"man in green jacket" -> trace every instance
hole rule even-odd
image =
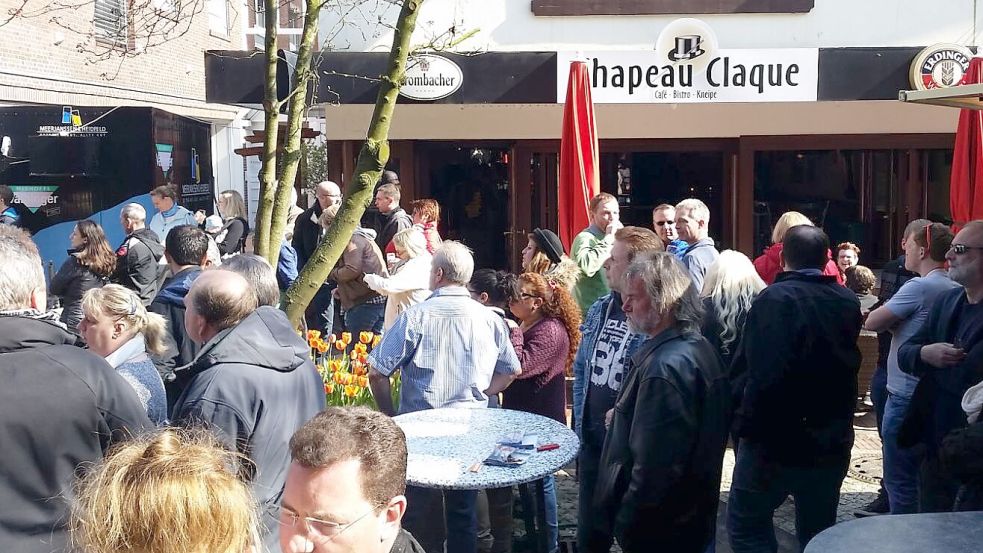
[[[623,227],[619,218],[619,205],[616,198],[610,194],[601,192],[589,201],[591,224],[575,237],[572,244],[570,257],[575,261],[582,273],[573,290],[575,298],[582,313],[586,313],[595,300],[609,291],[602,267],[610,255],[616,232]]]

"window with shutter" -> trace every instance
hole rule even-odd
[[[117,45],[126,45],[128,36],[126,0],[94,0],[95,9],[94,22],[97,39]]]

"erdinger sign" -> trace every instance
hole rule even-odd
[[[595,103],[675,103],[816,101],[818,89],[818,48],[772,49],[720,49],[716,35],[706,23],[698,19],[686,18],[673,21],[661,32],[653,51],[598,51],[585,53]],[[558,52],[557,101],[564,102],[570,61],[577,59],[571,52]]]
[[[451,95],[461,87],[463,79],[463,73],[461,69],[456,63],[445,57],[429,54],[408,57],[405,76],[400,88],[400,94],[408,98],[418,100],[437,100]]]
[[[911,86],[918,90],[923,90],[952,87],[960,84],[969,67],[969,62],[974,54],[966,47],[954,44],[938,44],[928,47],[921,51],[912,62],[909,76]]]

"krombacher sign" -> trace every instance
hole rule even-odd
[[[447,58],[431,54],[423,54],[410,57],[407,61],[407,67],[405,77],[400,88],[400,94],[408,98],[419,100],[437,100],[451,95],[461,87],[463,79],[462,69],[454,62]]]

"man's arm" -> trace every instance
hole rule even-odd
[[[380,412],[391,417],[395,415],[395,410],[392,399],[392,394],[391,381],[390,377],[381,373],[371,366],[368,377],[371,391]]]
[[[663,501],[665,494],[682,476],[680,469],[691,452],[698,422],[693,409],[696,403],[695,398],[689,397],[667,380],[662,378],[644,378],[640,383],[628,441],[628,445],[633,463],[625,492],[621,499],[614,521],[614,534],[619,537],[626,530],[645,526],[645,521],[637,519],[642,516],[639,504],[657,504]]]
[[[876,332],[885,332],[894,326],[902,320],[890,310],[887,305],[883,305],[875,309],[868,314],[864,327],[865,330]]]
[[[868,315],[864,328],[876,332],[885,332],[900,322],[910,317],[918,311],[922,304],[924,296],[924,292],[921,279],[914,279],[908,281],[895,293],[893,297],[881,306],[871,311]]]
[[[354,243],[350,242],[346,246],[342,256],[342,264],[333,269],[330,273],[328,279],[337,282],[346,282],[361,278],[364,273],[361,271],[362,263],[362,257]]]
[[[575,238],[571,247],[571,251],[573,259],[584,274],[588,277],[593,277],[596,273],[602,269],[605,262],[610,256],[610,251],[613,245],[614,239],[614,235],[606,234],[603,238],[597,239],[590,233],[582,233]]]
[[[517,377],[513,374],[497,373],[496,371],[493,375],[488,389],[483,393],[490,397],[498,394],[508,388],[515,379]]]
[[[588,372],[587,367],[589,353],[586,344],[595,342],[597,324],[593,324],[600,320],[601,301],[596,301],[591,307],[585,317],[580,329],[582,337],[572,365],[572,372],[574,377],[573,390],[573,410],[574,428],[578,435],[581,435],[582,417],[583,417],[582,408],[586,396]]]
[[[780,389],[785,380],[792,359],[800,342],[796,319],[790,311],[795,309],[794,304],[760,297],[753,303],[745,324],[745,330],[739,349],[746,377],[741,408],[745,420],[753,419],[757,417],[781,416],[781,413],[768,413],[768,405],[775,403],[775,396],[783,393]]]
[[[940,296],[929,312],[927,319],[913,336],[898,348],[898,364],[901,371],[919,378],[935,368],[943,368],[959,363],[958,353],[962,351],[954,348],[952,344],[937,342],[936,330],[941,321],[943,315],[942,311],[950,306],[951,302],[946,300],[949,296]],[[953,313],[945,313],[948,318]]]

